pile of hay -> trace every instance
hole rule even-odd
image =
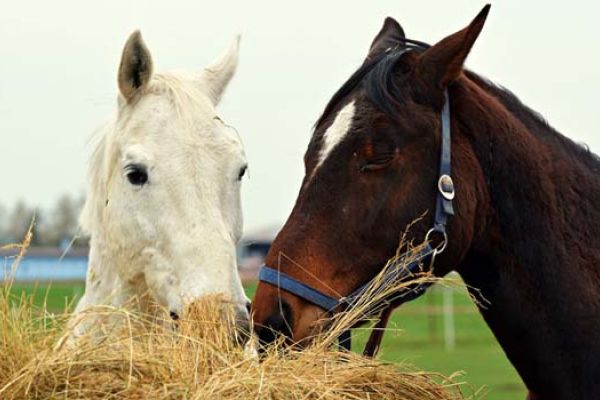
[[[13,298],[6,284],[0,297],[0,398],[5,399],[227,399],[398,399],[417,400],[462,398],[457,385],[440,376],[410,369],[404,366],[366,359],[355,354],[340,353],[329,346],[335,332],[324,336],[302,352],[273,348],[259,360],[232,342],[232,323],[223,323],[223,309],[215,298],[194,304],[174,329],[171,323],[157,323],[152,316],[135,314],[122,310],[94,310],[109,315],[118,315],[125,323],[98,336],[80,338],[77,348],[63,347],[57,350],[56,345],[65,334],[66,315],[55,316],[34,307],[29,297]],[[343,329],[343,324],[334,324],[334,329]],[[226,313],[231,322],[231,313]]]

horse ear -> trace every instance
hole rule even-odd
[[[431,78],[439,88],[444,89],[448,84],[457,79],[462,70],[464,62],[483,27],[491,6],[489,4],[484,7],[470,24],[466,28],[447,37],[439,42],[423,53],[420,59],[418,67],[425,79]]]
[[[118,85],[121,93],[128,103],[133,97],[147,86],[152,75],[153,65],[151,56],[142,38],[140,31],[136,31],[131,34],[124,47],[118,73]]]
[[[201,75],[201,82],[208,90],[208,94],[214,105],[218,104],[227,86],[234,74],[237,67],[239,50],[240,34],[234,40],[225,53],[210,65],[204,69]]]
[[[380,31],[375,38],[372,43],[367,56],[367,61],[389,48],[401,43],[401,40],[405,38],[405,34],[404,31],[398,22],[393,17],[387,17]]]

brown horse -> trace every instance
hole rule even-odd
[[[401,26],[389,17],[374,41],[362,66],[332,98],[318,122],[304,158],[306,173],[293,211],[268,253],[266,264],[330,296],[346,295],[375,276],[396,250],[399,238],[406,226],[429,209],[430,213],[410,231],[416,240],[422,240],[431,224],[436,200],[440,144],[440,117],[446,89],[449,95],[451,113],[453,178],[456,186],[455,215],[449,220],[447,249],[435,260],[434,275],[442,276],[455,269],[469,286],[477,288],[489,303],[479,310],[529,389],[531,398],[551,399],[600,398],[600,161],[595,155],[558,133],[538,114],[520,102],[512,93],[463,68],[463,64],[482,28],[488,12],[487,6],[469,26],[423,51],[402,51],[407,43]],[[264,343],[273,340],[275,330],[298,343],[319,329],[326,311],[272,284],[260,282],[252,305],[256,331]]]

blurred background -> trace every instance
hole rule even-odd
[[[312,127],[329,98],[362,61],[385,16],[393,16],[403,25],[408,37],[432,43],[467,25],[485,3],[471,0],[437,1],[306,1],[300,2],[264,1],[138,1],[110,0],[90,2],[60,0],[51,2],[1,0],[0,27],[0,245],[20,241],[35,215],[33,244],[19,271],[22,290],[29,291],[41,282],[54,281],[56,308],[81,294],[86,262],[86,239],[78,235],[77,218],[85,197],[87,161],[92,150],[91,135],[116,109],[116,73],[123,44],[132,30],[141,29],[158,71],[172,69],[200,70],[224,50],[236,34],[242,33],[239,69],[220,107],[221,117],[240,132],[249,162],[249,178],[243,184],[245,236],[240,248],[240,263],[250,294],[253,290],[252,278],[275,233],[291,210],[303,175],[302,157],[311,134]],[[525,103],[542,114],[558,131],[598,152],[600,148],[597,121],[597,97],[600,92],[600,45],[597,21],[600,4],[592,1],[536,1],[503,0],[494,3],[485,27],[467,62],[468,67],[515,92]],[[524,398],[523,386],[467,297],[459,293],[453,298],[439,290],[398,312],[397,323],[405,332],[389,338],[382,356],[395,360],[406,359],[428,369],[449,373],[458,370],[466,371],[465,380],[477,386],[488,384],[490,398]]]

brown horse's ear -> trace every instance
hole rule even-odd
[[[137,93],[141,92],[147,85],[151,78],[153,66],[151,55],[145,44],[139,31],[136,31],[131,34],[124,47],[118,73],[118,85],[121,93],[127,102],[131,101]]]
[[[366,59],[369,60],[389,48],[401,43],[401,39],[405,38],[405,34],[399,23],[394,19],[390,17],[387,17],[380,31],[373,41]]]
[[[448,84],[457,79],[462,70],[464,62],[482,29],[491,6],[489,4],[484,7],[470,24],[466,28],[447,37],[439,42],[423,53],[419,62],[418,68],[424,79],[433,79],[437,87],[444,89]]]

